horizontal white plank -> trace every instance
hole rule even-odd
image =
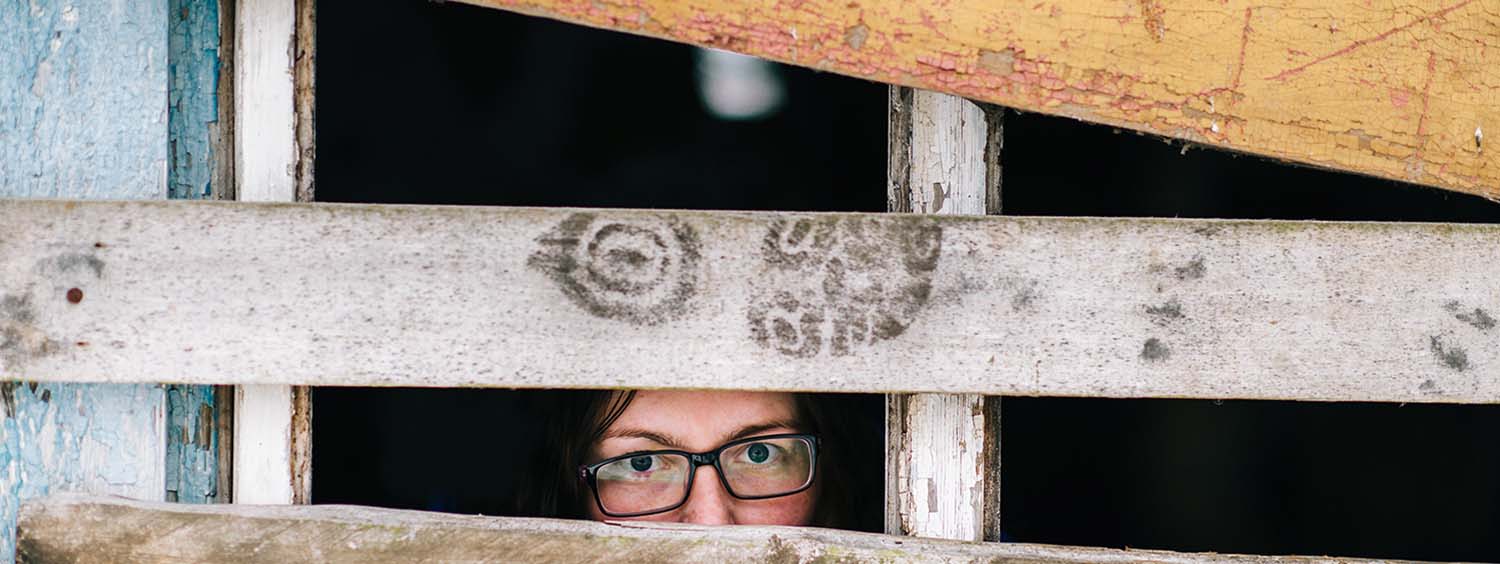
[[[1489,275],[1500,259],[1500,227],[1452,225],[650,211],[171,202],[72,202],[9,200],[0,204],[0,358],[4,379],[330,385],[707,388],[1085,396],[1480,402],[1500,401],[1500,277]]]
[[[1068,547],[1012,543],[985,543],[903,537],[822,529],[766,526],[713,526],[642,522],[604,523],[550,519],[502,518],[336,505],[298,506],[194,505],[139,502],[115,498],[62,494],[25,504],[18,527],[19,562],[97,562],[138,563],[193,562],[277,563],[290,562],[787,562],[1006,562],[1018,564],[1109,563],[1119,564],[1232,562],[1246,564],[1303,564],[1370,561],[1327,557],[1252,556]]]

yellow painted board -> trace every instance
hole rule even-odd
[[[475,4],[748,54],[851,76],[945,92],[1025,110],[1072,117],[1275,158],[1423,184],[1500,200],[1500,0],[680,0],[465,0]]]

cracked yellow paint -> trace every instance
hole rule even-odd
[[[1500,199],[1500,150],[1483,150],[1480,130],[1500,128],[1500,0],[1038,0],[465,0],[476,4],[744,53],[856,77],[935,90],[1027,110],[1078,118],[1292,161],[1418,183]]]

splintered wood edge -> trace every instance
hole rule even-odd
[[[490,517],[338,505],[298,506],[192,505],[150,502],[80,494],[56,494],[23,503],[17,528],[17,560],[22,563],[89,562],[153,563],[160,562],[389,562],[430,561],[501,562],[664,561],[717,562],[809,562],[824,559],[861,562],[1001,562],[1037,564],[1100,562],[1121,564],[1231,562],[1246,563],[1362,563],[1375,561],[1326,557],[1261,556],[1071,547],[1013,543],[985,543],[904,537],[824,529],[768,526],[709,526],[640,522],[605,523],[551,519]]]

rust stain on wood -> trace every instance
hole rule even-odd
[[[794,7],[709,0],[620,4],[570,0],[466,0],[471,3],[743,53],[862,78],[944,92],[1031,111],[1060,115],[1328,168],[1397,179],[1500,199],[1500,154],[1483,152],[1475,132],[1500,120],[1500,11],[1493,2],[1414,0],[1372,9],[1362,0],[1183,1],[1140,0],[1126,5],[1102,0],[1061,0],[1042,6],[974,0],[875,1],[803,0]]]

